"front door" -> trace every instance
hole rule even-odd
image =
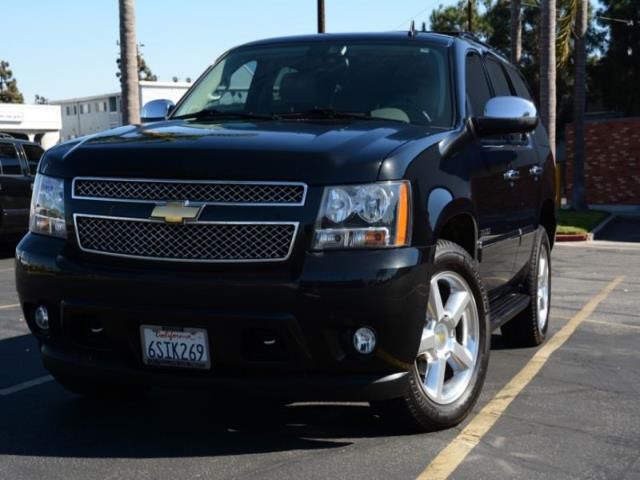
[[[496,293],[514,277],[516,259],[520,242],[520,234],[518,226],[518,201],[515,183],[505,178],[505,173],[512,169],[515,160],[513,152],[505,148],[503,140],[490,138],[478,140],[470,147],[470,154],[474,159],[474,163],[477,167],[471,177],[471,195],[477,211],[479,225],[480,259],[479,267],[482,280],[490,294]],[[468,55],[466,61],[466,76],[467,108],[470,115],[483,116],[485,106],[492,94],[480,55],[474,52]]]

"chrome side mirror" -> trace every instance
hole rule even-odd
[[[508,134],[527,133],[532,131],[538,126],[538,119],[536,107],[532,102],[523,98],[510,96],[512,97],[495,97],[490,99],[486,105],[483,117],[476,117],[472,119],[474,129],[479,136],[505,135]]]
[[[141,122],[146,123],[165,120],[173,107],[174,107],[174,103],[170,100],[164,99],[157,99],[149,102],[144,105],[141,114]]]

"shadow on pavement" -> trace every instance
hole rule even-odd
[[[612,220],[599,232],[595,236],[594,240],[600,240],[622,242],[640,242],[640,216],[624,216],[620,215]]]
[[[306,403],[278,406],[253,398],[219,400],[225,392],[166,390],[154,389],[129,402],[88,399],[72,395],[53,381],[0,398],[0,455],[14,455],[40,457],[113,458],[170,458],[248,454],[283,451],[337,448],[350,445],[355,438],[386,436],[400,434],[379,419],[367,404],[352,404]],[[36,343],[32,336],[25,335],[0,341],[0,357],[3,367],[0,371],[0,389],[48,374],[41,365]]]
[[[4,406],[3,411],[13,411],[0,422],[0,455],[21,455],[39,457],[112,458],[172,458],[250,454],[283,451],[336,448],[351,445],[349,438],[387,435],[380,420],[373,416],[371,409],[365,405],[306,404],[276,407],[261,406],[259,402],[221,406],[208,395],[191,392],[151,392],[130,404],[86,399],[66,394],[55,383],[50,383],[29,394],[15,395],[14,406]]]
[[[22,238],[22,234],[18,236],[12,236],[4,238],[0,237],[0,259],[9,259],[15,257],[15,248]]]

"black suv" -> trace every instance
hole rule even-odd
[[[258,41],[230,50],[208,69],[174,108],[160,100],[146,107],[143,117],[163,120],[142,125],[126,126],[59,145],[45,153],[35,182],[30,230],[16,251],[17,289],[28,324],[40,342],[44,364],[61,384],[76,393],[96,395],[131,392],[149,385],[206,385],[225,397],[275,395],[287,399],[365,399],[390,417],[403,418],[419,428],[443,428],[461,421],[477,399],[487,371],[491,333],[501,327],[504,340],[513,345],[540,345],[548,329],[550,290],[550,250],[555,229],[554,159],[525,82],[513,65],[470,36],[420,32],[376,34],[329,34]]]
[[[11,135],[0,133],[0,239],[10,236],[24,234],[28,230],[29,210],[32,188],[39,161],[43,153],[43,149],[38,144],[24,140],[15,139]]]

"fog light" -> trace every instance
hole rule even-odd
[[[38,306],[35,311],[34,316],[35,323],[39,329],[45,331],[49,331],[49,322],[48,311],[45,306]]]
[[[376,343],[376,336],[373,330],[369,328],[365,327],[361,327],[354,333],[353,338],[353,344],[355,348],[359,353],[364,354],[370,354],[374,350]]]

